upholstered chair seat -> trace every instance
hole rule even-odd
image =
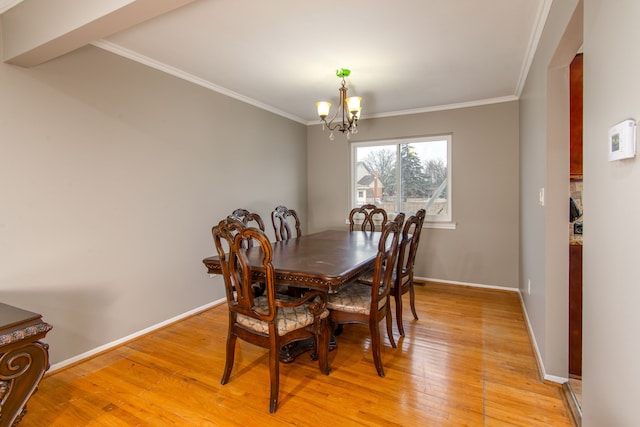
[[[369,315],[371,306],[371,286],[355,282],[346,285],[337,293],[328,295],[327,306],[329,309],[362,314]],[[383,296],[378,301],[378,309],[382,309],[387,302],[387,296]]]
[[[287,307],[280,307],[276,315],[275,321],[277,334],[282,336],[292,331],[314,324],[314,314],[307,303],[302,305]],[[241,314],[237,314],[236,322],[248,329],[264,334],[269,334],[269,323],[252,317]],[[268,311],[268,300],[265,295],[254,299],[255,309]],[[319,317],[321,319],[326,319],[329,315],[329,311],[325,309]],[[287,295],[278,295],[278,299],[283,300],[288,300]]]

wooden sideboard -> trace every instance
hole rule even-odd
[[[41,315],[5,304],[0,303],[0,427],[17,425],[25,414],[27,401],[36,390],[45,372],[49,367],[48,345],[39,341],[44,338],[52,326],[42,321]]]

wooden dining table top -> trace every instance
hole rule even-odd
[[[378,245],[381,233],[368,231],[328,230],[282,241],[273,242],[273,264],[277,281],[287,285],[316,289],[331,293],[337,292],[341,286],[373,266],[378,250]],[[261,265],[261,256],[259,247],[247,249],[248,259],[252,265],[254,274],[257,278],[264,275]],[[204,258],[203,262],[210,274],[221,274],[221,268],[218,256]]]

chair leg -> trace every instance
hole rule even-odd
[[[415,305],[415,294],[413,284],[412,282],[409,289],[410,293],[410,304],[413,315],[415,320],[419,320],[416,310]]]
[[[399,293],[395,295],[396,315],[396,321],[399,332],[401,336],[405,336],[404,328],[403,327],[402,314],[403,310],[402,301],[402,295],[403,294]]]
[[[224,372],[222,377],[221,384],[224,385],[228,382],[234,363],[235,352],[236,342],[237,337],[233,332],[230,327],[228,332],[226,348],[226,359]]]
[[[378,322],[371,320],[370,325],[371,345],[374,363],[379,376],[384,377],[385,375],[381,359],[381,348],[379,328]]]
[[[392,318],[390,304],[387,304],[385,317],[386,317],[387,334],[391,344],[393,348],[397,348],[397,346],[395,340],[393,336],[392,327]]]
[[[270,402],[269,413],[275,413],[277,409],[278,402],[279,384],[279,346],[277,345],[277,341],[275,337],[271,337],[271,347],[269,353],[270,386]]]

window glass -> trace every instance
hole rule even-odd
[[[451,135],[435,137],[420,138],[392,141],[364,142],[352,144],[352,180],[351,185],[352,207],[360,206],[364,204],[374,204],[390,213],[404,212],[407,216],[422,208],[426,209],[427,221],[451,221],[451,190],[450,169]]]

